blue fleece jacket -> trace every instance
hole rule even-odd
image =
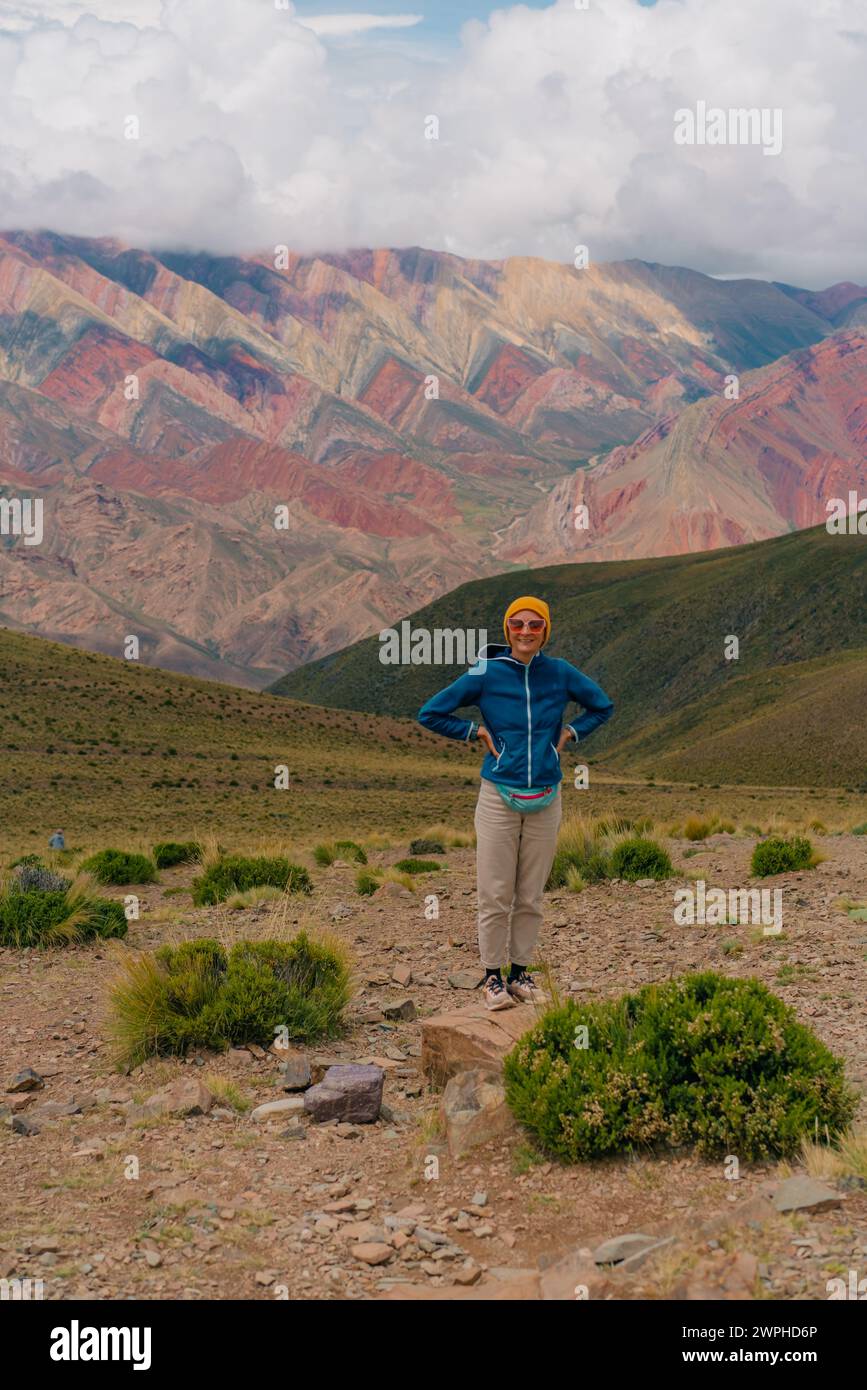
[[[472,668],[426,702],[418,714],[419,723],[447,737],[462,740],[475,739],[479,723],[454,716],[456,708],[478,706],[484,724],[500,753],[496,760],[488,751],[481,767],[481,777],[513,788],[554,785],[563,779],[556,747],[569,701],[575,701],[586,711],[569,725],[576,740],[582,740],[612,715],[614,706],[602,689],[569,662],[537,653],[527,665],[512,657],[508,646],[488,646]]]

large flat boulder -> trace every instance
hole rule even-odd
[[[537,1016],[533,1006],[522,1005],[499,1011],[489,1011],[481,1003],[431,1016],[422,1022],[422,1071],[437,1084],[442,1085],[459,1072],[478,1068],[499,1071],[504,1057],[523,1034],[533,1027]]]

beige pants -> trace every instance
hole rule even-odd
[[[550,805],[539,811],[524,815],[507,807],[493,783],[482,778],[475,816],[477,847],[478,932],[481,957],[484,968],[502,967],[507,961],[527,966],[533,960],[543,916],[542,905],[544,888],[552,865],[562,813],[560,792]]]

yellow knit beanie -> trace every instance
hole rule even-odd
[[[551,623],[549,607],[543,600],[530,596],[524,596],[513,601],[508,607],[504,616],[503,624],[504,632],[508,641],[509,637],[508,624],[509,617],[523,610],[530,610],[543,618],[546,624],[546,628],[543,645],[548,641],[551,631]]]

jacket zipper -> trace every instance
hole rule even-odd
[[[527,784],[528,788],[532,786],[532,745],[531,747],[532,731],[531,704],[529,686],[529,664],[525,666],[525,685],[527,709],[528,732],[527,739],[528,761],[528,779]]]

